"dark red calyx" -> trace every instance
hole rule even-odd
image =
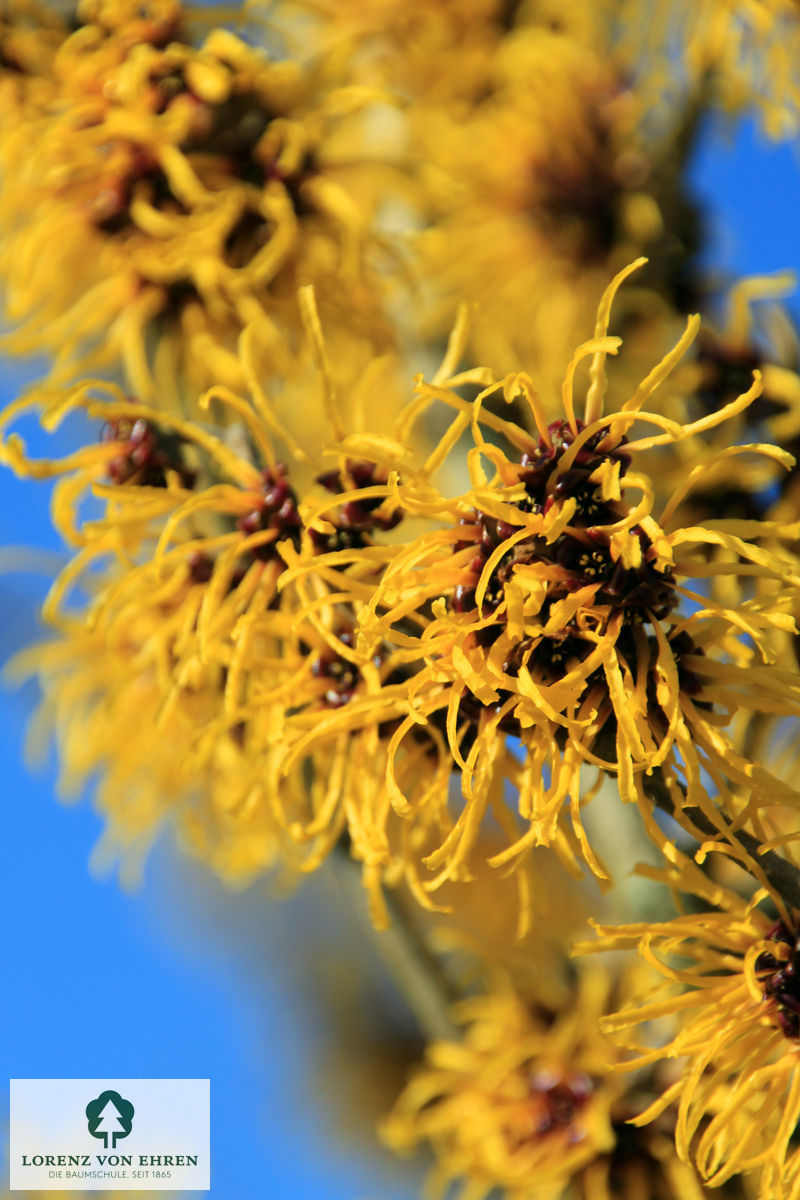
[[[789,1040],[800,1041],[800,939],[780,919],[767,933],[767,940],[775,943],[776,953],[764,950],[755,961],[755,971],[761,985],[764,998],[774,1004],[778,1025]]]
[[[358,689],[362,679],[360,669],[348,659],[328,647],[312,661],[311,668],[313,676],[325,682],[326,688],[323,697],[324,704],[331,708],[339,708],[350,701]],[[345,630],[338,635],[340,643],[350,648],[356,643],[352,630]]]
[[[210,556],[201,552],[195,552],[190,557],[188,561],[189,575],[193,583],[202,584],[207,583],[212,577],[214,566],[214,561]]]
[[[614,447],[600,451],[598,447],[608,435],[607,429],[598,430],[579,449],[570,466],[550,484],[550,477],[561,459],[586,426],[580,420],[576,421],[577,430],[573,431],[568,422],[564,419],[553,422],[548,428],[551,446],[540,437],[536,452],[522,455],[520,476],[532,504],[544,509],[557,500],[574,498],[577,506],[573,523],[587,525],[609,523],[615,519],[611,508],[602,501],[597,486],[589,482],[591,475],[607,460],[620,462],[620,476],[626,473],[631,463],[631,456],[621,448],[628,442],[624,437]]]
[[[366,537],[376,530],[387,531],[397,526],[403,517],[399,509],[387,514],[379,511],[384,502],[383,497],[346,500],[331,523],[336,527],[334,533],[323,533],[315,530],[311,531],[312,544],[319,553],[348,549],[359,549],[369,544]],[[386,484],[388,476],[374,464],[364,461],[349,461],[346,466],[346,472],[336,469],[321,474],[315,478],[326,490],[336,495],[346,493],[351,486],[357,490]]]
[[[299,549],[302,526],[302,522],[299,514],[297,497],[290,483],[285,463],[276,463],[274,469],[267,469],[262,472],[263,489],[252,510],[237,520],[237,529],[248,535],[263,531],[275,531],[274,539],[252,549],[253,556],[264,561],[277,557],[277,543],[288,538]]]
[[[591,1077],[581,1072],[561,1073],[547,1069],[529,1073],[528,1084],[533,1124],[531,1138],[537,1138],[556,1133],[566,1133],[569,1141],[579,1141],[584,1136],[583,1131],[576,1127],[576,1121],[595,1091]]]
[[[135,484],[141,486],[167,488],[169,471],[176,474],[182,487],[191,489],[196,481],[196,472],[186,466],[184,454],[185,440],[179,435],[164,431],[148,420],[141,418],[121,417],[104,424],[101,436],[103,443],[119,443],[119,453],[111,459],[106,468],[109,477],[115,484]]]

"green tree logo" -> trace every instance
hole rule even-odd
[[[135,1107],[114,1090],[106,1090],[88,1104],[86,1110],[89,1131],[95,1138],[103,1138],[105,1148],[109,1150],[109,1138],[111,1150],[115,1148],[118,1139],[127,1137],[131,1131]]]

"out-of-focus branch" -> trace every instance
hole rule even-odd
[[[375,930],[366,911],[359,865],[350,857],[346,846],[339,846],[330,858],[337,881],[347,896],[351,907],[391,973],[424,1034],[429,1040],[458,1039],[458,1034],[449,1014],[450,1007],[461,998],[452,985],[442,963],[430,949],[414,917],[400,895],[394,890],[387,890],[386,901],[391,923],[387,929]]]

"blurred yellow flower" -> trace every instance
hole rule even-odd
[[[755,109],[760,115],[766,133],[773,138],[790,138],[796,135],[800,118],[800,84],[795,67],[800,46],[800,14],[795,0],[671,0],[647,6],[626,0],[622,4],[622,22],[635,53],[648,55],[648,70],[645,85],[663,103],[666,96],[674,103],[712,102],[736,114]]]
[[[68,35],[67,25],[52,9],[33,0],[8,0],[0,14],[0,85],[5,91],[9,83],[13,84],[15,75],[17,84],[32,78],[46,76],[51,68],[55,52]]]
[[[493,54],[485,95],[468,110],[423,104],[410,112],[411,140],[416,158],[423,164],[424,197],[434,220],[416,239],[419,268],[430,296],[429,317],[433,331],[442,332],[460,300],[475,304],[469,348],[473,358],[502,373],[525,367],[547,386],[555,383],[610,274],[657,242],[664,229],[657,191],[657,166],[643,131],[641,105],[606,37],[583,40],[567,29],[530,24],[507,35]],[[658,259],[648,272],[671,302],[685,262]],[[652,294],[636,311],[651,320],[665,303]],[[672,254],[679,257],[680,237],[674,237]]]
[[[381,1129],[384,1141],[403,1153],[428,1142],[436,1159],[426,1194],[456,1200],[482,1200],[495,1190],[506,1200],[700,1200],[708,1195],[693,1169],[678,1159],[669,1137],[669,1121],[645,1130],[627,1123],[639,1095],[653,1092],[653,1072],[628,1082],[615,1070],[620,1054],[597,1028],[611,1001],[642,987],[644,969],[633,970],[615,983],[605,972],[581,970],[553,1008],[536,995],[516,991],[507,980],[496,978],[491,991],[463,1001],[453,1010],[457,1023],[464,1026],[462,1041],[435,1041]]]
[[[603,975],[586,973],[563,1010],[553,1015],[528,1004],[507,987],[460,1003],[455,1015],[466,1027],[462,1042],[436,1042],[429,1047],[426,1063],[411,1080],[382,1129],[382,1136],[393,1149],[406,1151],[425,1141],[431,1144],[437,1161],[429,1187],[431,1196],[457,1195],[460,1200],[481,1200],[497,1187],[510,1200],[558,1200],[570,1179],[601,1154],[611,1150],[614,1140],[609,1109],[622,1088],[619,1078],[608,1071],[615,1052],[596,1027],[608,990]]]
[[[247,323],[257,328],[269,374],[286,378],[292,371],[301,336],[295,316],[297,286],[313,282],[328,323],[385,344],[389,335],[381,317],[377,278],[364,263],[371,202],[358,182],[366,171],[350,132],[358,114],[375,96],[332,76],[330,65],[276,60],[223,28],[213,30],[198,49],[183,39],[184,9],[173,3],[119,6],[99,3],[82,8],[84,23],[53,52],[51,89],[40,104],[19,114],[0,143],[0,162],[6,182],[0,204],[0,270],[5,280],[7,317],[14,327],[5,344],[17,353],[52,352],[61,374],[123,362],[130,386],[146,400],[176,389],[185,373],[194,391],[218,382],[243,387],[235,340]],[[154,363],[161,366],[158,390],[153,379]]]

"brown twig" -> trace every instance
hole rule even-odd
[[[773,850],[762,852],[760,840],[745,831],[738,830],[729,834],[732,842],[738,842],[760,866],[769,883],[787,904],[800,911],[800,870]],[[644,788],[649,797],[657,807],[677,820],[682,816],[699,831],[715,839],[719,839],[720,829],[696,806],[683,807],[677,814],[671,795],[660,770],[654,770],[652,775],[643,777]],[[742,861],[742,866],[747,870],[747,863]]]

